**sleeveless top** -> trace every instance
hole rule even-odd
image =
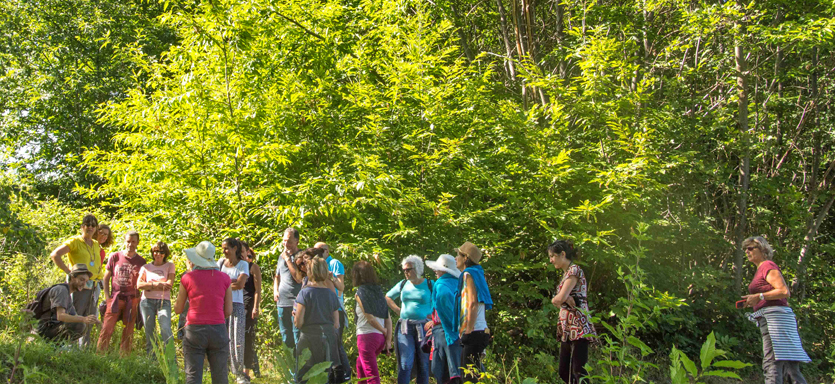
[[[252,277],[252,269],[255,264],[254,262],[249,264],[249,277],[247,280],[243,289],[244,299],[244,303],[247,309],[247,313],[251,313],[254,308],[254,299],[255,289],[254,280]]]
[[[581,268],[577,264],[572,264],[564,274],[557,288],[558,293],[567,279],[573,276],[578,278],[577,282],[571,291],[569,295],[574,299],[576,307],[571,309],[567,304],[563,304],[560,309],[558,332],[558,336],[563,342],[580,340],[584,335],[597,335],[593,325],[588,318],[588,316],[578,309],[588,312],[589,308],[587,300],[587,281]]]
[[[358,303],[355,308],[356,318],[356,335],[373,334],[371,333],[383,334],[371,325],[368,321],[375,321],[382,326],[385,327],[385,320],[370,314],[364,314],[362,310]]]
[[[484,303],[477,303],[477,310],[476,319],[473,328],[474,331],[485,331],[488,327],[486,320],[486,309]],[[460,317],[462,324],[465,318],[466,319],[468,315],[467,311],[470,303],[467,296],[465,292],[467,288],[466,283],[462,288],[460,293],[461,297],[461,308]],[[465,275],[469,275],[469,273],[465,273]]]
[[[755,294],[764,293],[770,291],[775,288],[767,281],[766,277],[771,270],[775,270],[781,272],[778,266],[772,260],[766,260],[760,264],[755,274],[754,278],[748,286],[749,294]],[[756,311],[764,307],[773,306],[788,306],[787,299],[783,298],[784,299],[760,301],[754,306],[753,310]]]

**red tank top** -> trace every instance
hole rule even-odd
[[[770,291],[775,288],[767,281],[766,277],[771,270],[776,270],[780,272],[779,267],[773,261],[767,260],[762,262],[758,268],[755,275],[748,288],[749,294],[755,294],[764,293]],[[782,299],[761,301],[752,308],[756,311],[767,306],[788,306],[787,299]]]

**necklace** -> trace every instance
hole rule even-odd
[[[87,239],[82,239],[86,249],[87,249],[88,253],[90,257],[89,266],[94,267],[95,265],[95,261],[94,248],[92,245],[88,245],[87,243]],[[91,238],[90,242],[92,243],[93,241]]]

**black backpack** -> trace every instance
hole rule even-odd
[[[428,287],[430,291],[431,294],[433,290],[433,281],[429,279],[425,279],[427,280]],[[408,280],[407,279],[403,279],[400,283],[399,290],[400,288],[401,294],[405,285]]]
[[[51,310],[50,306],[46,303],[48,299],[48,295],[51,289],[57,286],[65,286],[69,292],[69,287],[67,283],[60,283],[41,290],[37,292],[35,300],[28,303],[24,309],[24,313],[25,312],[31,313],[34,318],[39,320],[43,315]]]

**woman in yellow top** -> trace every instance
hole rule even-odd
[[[99,225],[95,215],[89,214],[83,217],[81,228],[81,235],[69,238],[52,252],[50,256],[53,262],[63,271],[69,275],[70,270],[64,262],[62,256],[67,254],[69,261],[69,265],[85,264],[92,274],[83,290],[72,293],[73,304],[79,316],[87,316],[95,313],[97,305],[95,299],[99,296],[98,292],[100,288],[98,283],[102,278],[102,263],[100,257],[100,244],[93,238]],[[80,341],[82,347],[89,345],[90,326],[89,325]]]

